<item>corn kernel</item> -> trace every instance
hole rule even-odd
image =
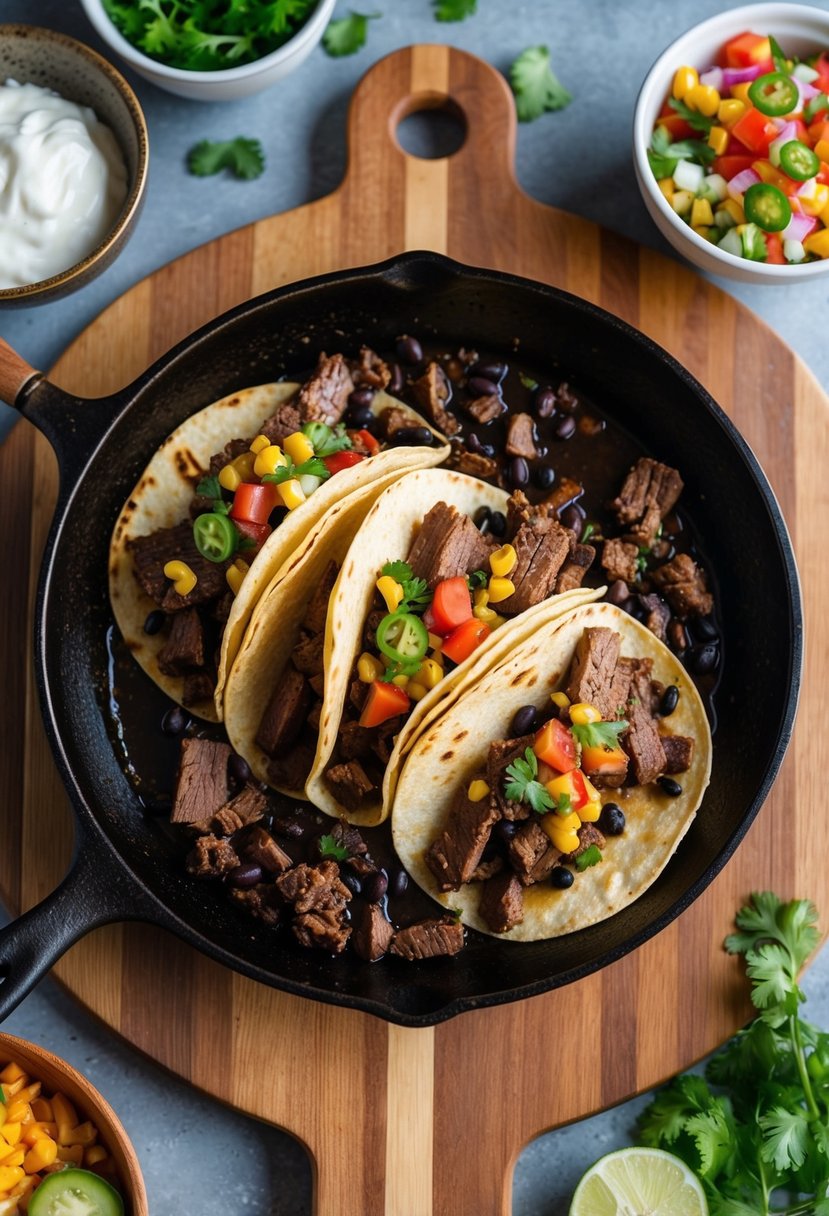
[[[829,258],[829,228],[824,228],[823,230],[812,234],[803,241],[804,249],[808,252],[816,255],[821,258]]]
[[[691,223],[693,227],[713,224],[713,213],[711,205],[707,199],[696,198],[692,204],[691,219]]]
[[[0,1081],[5,1085],[10,1085],[19,1081],[22,1083],[20,1087],[25,1086],[27,1079],[26,1075],[23,1070],[16,1062],[12,1061],[5,1066],[0,1073]]]
[[[731,86],[731,90],[732,98],[741,102],[746,108],[751,104],[749,100],[748,93],[751,81]]]
[[[385,602],[389,613],[394,613],[403,598],[403,587],[391,575],[383,575],[376,582],[376,587],[383,598]]]
[[[440,652],[444,640],[439,636],[429,631],[428,636],[428,643],[429,649]]]
[[[570,717],[572,722],[577,725],[586,725],[592,723],[600,722],[602,719],[600,711],[591,704],[582,702],[571,705],[570,710]]]
[[[515,588],[514,584],[509,578],[493,576],[490,580],[488,585],[489,597],[489,603],[499,603],[514,594]]]
[[[271,441],[265,434],[260,434],[253,440],[249,446],[249,450],[256,456],[271,445]]]
[[[358,659],[357,666],[358,679],[362,682],[368,684],[376,680],[380,679],[384,671],[383,663],[377,658],[368,652],[363,652]]]
[[[52,1137],[57,1135],[57,1125],[53,1123],[48,1123],[34,1122],[25,1126],[21,1139],[26,1146],[31,1147],[40,1139]]]
[[[299,430],[286,437],[283,442],[283,448],[288,457],[297,465],[305,462],[314,456],[313,446],[307,436]]]
[[[829,204],[829,186],[820,183],[816,185],[813,195],[811,197],[801,196],[801,202],[804,213],[811,216],[818,216]],[[812,239],[816,235],[822,235],[818,233],[807,238],[803,248],[807,248],[807,242]]]
[[[672,199],[676,189],[672,178],[663,178],[658,181],[658,187],[669,203]]]
[[[35,1176],[24,1176],[12,1189],[11,1196],[18,1198],[28,1197],[39,1181]],[[28,1211],[28,1204],[21,1204],[20,1211]]]
[[[182,561],[176,559],[165,563],[163,570],[164,575],[173,582],[173,588],[178,595],[185,597],[193,591],[198,581],[196,574],[187,564]]]
[[[31,1103],[39,1097],[42,1086],[41,1082],[37,1081],[27,1085],[16,1093],[18,1100]]]
[[[243,480],[237,470],[232,463],[224,466],[218,473],[218,480],[221,487],[234,493]]]
[[[5,1166],[0,1166],[0,1191],[7,1191],[12,1189],[18,1181],[24,1177],[24,1170],[19,1166]]]
[[[558,691],[551,694],[551,701],[560,709],[567,709],[570,705],[570,698],[562,691]]]
[[[694,200],[694,196],[690,191],[684,190],[677,190],[674,194],[671,200],[671,205],[676,214],[683,215],[687,214],[690,210]]]
[[[3,1084],[4,1093],[7,1100],[16,1095],[23,1089],[28,1079],[24,1076]]]
[[[0,1164],[6,1164],[17,1150],[17,1146],[5,1143],[5,1141],[0,1140]]]
[[[490,788],[487,782],[482,779],[475,779],[468,785],[467,796],[468,800],[472,802],[479,802],[490,793]]]
[[[565,815],[561,815],[554,811],[549,813],[554,816],[553,822],[560,831],[567,832],[577,832],[581,825],[581,817],[580,812],[571,811]]]
[[[815,145],[813,150],[821,161],[829,163],[829,139],[820,139]]]
[[[592,800],[580,808],[578,814],[583,823],[592,822],[596,822],[600,817],[602,810],[602,805],[600,801]]]
[[[717,119],[724,127],[732,127],[746,111],[746,105],[745,101],[733,97],[721,100],[717,113]]]
[[[560,817],[554,814],[547,814],[541,818],[540,823],[555,847],[562,853],[571,853],[577,850],[579,846],[579,837],[575,831],[561,831],[555,821]]]
[[[687,105],[707,117],[712,117],[717,113],[721,98],[719,92],[711,85],[697,84],[689,90],[684,99]]]
[[[22,1166],[25,1158],[26,1149],[23,1145],[18,1145],[3,1163],[7,1166],[14,1167]]]
[[[38,1140],[26,1155],[23,1165],[24,1170],[28,1173],[35,1173],[52,1164],[56,1160],[58,1147],[56,1142],[50,1138],[43,1138]]]
[[[278,445],[270,444],[256,455],[253,466],[253,473],[260,478],[266,475],[273,475],[277,468],[286,466],[287,461]]]
[[[108,1155],[106,1149],[100,1145],[95,1145],[85,1151],[84,1158],[84,1165],[88,1167],[96,1165],[105,1160]]]
[[[711,128],[708,138],[708,144],[714,151],[717,156],[723,156],[729,140],[729,133],[724,127],[715,125]]]
[[[18,1122],[7,1121],[0,1129],[0,1134],[9,1146],[14,1146],[19,1142],[22,1131],[22,1124]]]
[[[427,695],[428,689],[418,681],[412,679],[406,686],[406,691],[408,695],[413,701],[417,702],[421,700]]]
[[[249,568],[248,564],[241,559],[237,559],[226,571],[226,580],[228,585],[234,596],[238,594]]]
[[[517,554],[515,548],[508,542],[492,554],[489,560],[490,567],[492,574],[498,578],[505,578],[510,574],[517,564]]]
[[[745,223],[745,214],[743,209],[739,203],[734,199],[730,197],[722,202],[721,207],[729,213],[738,225]]]
[[[698,72],[694,67],[688,66],[681,66],[676,71],[673,79],[672,92],[673,97],[678,100],[684,100],[690,90],[699,85],[699,76]]]
[[[391,682],[398,687],[405,690],[409,684],[410,678],[403,674],[401,674],[394,677]]]
[[[61,1093],[56,1093],[52,1098],[51,1103],[55,1120],[59,1125],[63,1124],[69,1127],[77,1126],[78,1120],[77,1113],[72,1103]],[[245,564],[237,562],[236,564]]]
[[[476,607],[486,607],[489,601],[489,591],[484,587],[479,587],[473,593],[473,605]]]
[[[473,608],[473,616],[477,619],[491,625],[498,618],[498,614],[492,609],[487,606],[483,606]]]
[[[255,453],[248,451],[235,458],[231,463],[232,466],[236,471],[243,482],[252,480],[255,475],[254,471],[256,459]]]
[[[58,1146],[58,1160],[77,1165],[82,1165],[84,1158],[84,1151],[83,1146],[79,1145]]]
[[[440,666],[434,659],[426,658],[422,662],[420,667],[414,678],[428,690],[435,687],[441,680],[444,674],[443,670]]]
[[[281,483],[277,487],[278,494],[284,506],[289,510],[293,510],[306,501],[306,496],[298,479],[293,478]]]

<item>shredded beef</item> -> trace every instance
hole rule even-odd
[[[273,884],[258,884],[254,887],[246,889],[230,888],[229,893],[231,899],[251,915],[269,926],[276,926],[280,919],[280,910],[281,906],[277,889]]]
[[[340,881],[338,864],[334,861],[326,860],[315,866],[301,863],[286,871],[276,879],[276,884],[283,899],[294,906],[296,913],[327,910],[341,911],[351,899],[351,891]]]
[[[216,811],[214,815],[188,825],[193,829],[206,834],[214,834],[218,836],[229,836],[240,829],[261,819],[267,809],[268,804],[265,795],[253,785],[247,784],[242,791]]]
[[[555,585],[555,593],[559,594],[581,586],[583,580],[595,557],[596,549],[592,546],[587,544],[575,543],[569,556],[565,561],[558,574]]]
[[[258,825],[254,825],[245,829],[234,841],[234,845],[241,857],[246,861],[258,864],[267,874],[282,874],[293,865],[292,859],[276,842],[266,829]]]
[[[486,881],[483,887],[479,907],[479,914],[493,933],[506,933],[523,921],[524,912],[523,901],[523,889],[516,875],[507,869]]]
[[[169,635],[157,658],[159,669],[165,674],[172,677],[181,676],[204,665],[204,631],[196,608],[189,608],[173,616]]]
[[[229,840],[208,835],[200,837],[187,857],[185,864],[187,872],[193,877],[209,879],[221,877],[239,864],[239,858]]]
[[[642,785],[648,784],[665,771],[666,756],[653,714],[653,698],[650,675],[652,664],[649,660],[640,660],[631,680],[626,717],[630,725],[620,738],[623,747],[630,757],[636,783]]]
[[[510,841],[508,852],[510,861],[521,885],[528,886],[544,880],[550,873],[560,857],[560,852],[553,845],[548,835],[534,816],[521,826]]]
[[[296,405],[291,400],[282,404],[272,416],[263,423],[259,430],[259,434],[264,435],[272,445],[282,446],[286,437],[300,430],[305,420]]]
[[[340,353],[329,357],[322,353],[319,358],[317,369],[308,381],[299,390],[297,404],[305,421],[323,421],[331,426],[339,422],[348,404],[348,398],[355,386],[344,356]]]
[[[677,470],[646,457],[641,457],[628,473],[618,497],[610,504],[620,523],[628,529],[633,539],[641,545],[649,548],[655,539],[660,522],[675,504],[683,488],[682,480]]]
[[[463,408],[477,423],[482,425],[488,423],[501,415],[504,409],[504,403],[498,394],[487,394],[464,404]]]
[[[472,873],[470,880],[472,882],[478,881],[483,882],[503,870],[504,866],[504,859],[497,854],[486,860],[482,860]]]
[[[357,385],[365,385],[378,390],[386,388],[391,379],[391,371],[387,364],[377,353],[367,346],[361,346],[359,354],[359,359],[351,364],[352,377]]]
[[[565,507],[575,502],[584,492],[583,484],[565,476],[560,478],[554,490],[545,498],[544,503],[550,510],[560,514]]]
[[[195,545],[191,523],[184,522],[174,527],[160,529],[146,536],[136,537],[127,544],[133,556],[135,573],[143,590],[168,614],[222,597],[227,589],[225,574],[229,562],[215,563],[202,557]],[[197,576],[197,583],[188,596],[183,597],[174,591],[172,582],[164,574],[164,565],[175,558],[184,561]]]
[[[690,769],[693,759],[695,740],[691,737],[668,735],[662,735],[661,740],[666,759],[665,773],[670,774],[682,773]]]
[[[222,450],[211,457],[208,471],[209,475],[215,476],[229,463],[250,450],[250,440],[243,438],[234,438],[228,442]],[[208,506],[208,510],[213,508]]]
[[[347,850],[351,858],[368,853],[367,846],[359,830],[344,820],[340,819],[335,822],[331,829],[330,834],[336,843]]]
[[[324,635],[320,633],[314,634],[308,634],[303,630],[294,648],[292,655],[292,661],[296,669],[307,676],[323,674],[324,670]]]
[[[445,916],[438,919],[425,920],[399,930],[394,935],[389,948],[389,952],[411,961],[455,954],[464,946],[464,931],[461,922],[453,916]]]
[[[352,946],[358,957],[370,962],[376,961],[387,952],[395,930],[384,914],[379,904],[374,903],[368,904],[364,903],[355,915],[352,939]]]
[[[444,829],[439,838],[435,840],[425,854],[425,862],[438,881],[438,887],[440,891],[456,890],[463,884],[470,881],[481,860],[483,852],[489,840],[492,828],[500,817],[500,811],[491,798],[486,797],[476,802],[471,801],[467,794],[468,784],[458,787]]]
[[[338,740],[340,754],[345,761],[365,759],[371,755],[371,745],[373,737],[372,729],[360,726],[357,721],[344,721],[341,725]]]
[[[360,761],[356,759],[330,767],[325,774],[325,780],[332,793],[339,802],[350,810],[358,810],[366,797],[378,788],[367,774]]]
[[[664,595],[676,613],[682,617],[693,616],[708,616],[713,608],[713,598],[707,589],[707,580],[704,572],[687,553],[680,553],[669,562],[653,570],[650,575],[652,582]]]
[[[312,634],[322,634],[325,629],[329,601],[339,572],[339,568],[335,560],[330,560],[317,583],[313,594],[306,608],[303,623],[305,628]]]
[[[461,443],[453,441],[450,453],[445,466],[469,476],[475,476],[482,479],[493,478],[498,470],[497,461],[482,454],[471,451]]]
[[[629,584],[636,581],[638,572],[637,561],[639,553],[639,546],[634,543],[615,538],[604,541],[602,552],[601,563],[606,575],[608,582],[623,581]]]
[[[432,590],[444,579],[471,573],[478,569],[488,569],[488,559],[496,544],[478,530],[470,517],[457,511],[455,507],[439,501],[428,512],[406,558],[415,575],[424,579]]]
[[[342,914],[331,910],[305,913],[297,916],[292,927],[293,932],[299,943],[305,947],[323,949],[333,953],[341,953],[345,947],[351,932],[351,927],[343,922]]]
[[[461,429],[460,424],[444,407],[450,396],[450,387],[448,379],[439,364],[433,361],[429,364],[425,373],[411,384],[411,390],[420,409],[436,429],[448,436],[454,435]]]
[[[621,643],[620,635],[606,627],[589,627],[584,629],[577,643],[566,687],[566,694],[572,703],[584,702],[595,706],[605,720],[614,719],[619,705],[618,694],[614,689],[614,680]]]
[[[173,805],[170,823],[191,823],[200,821],[216,813],[227,801],[227,766],[231,751],[229,744],[197,738],[184,738],[181,742]]]
[[[182,704],[186,707],[193,707],[206,702],[212,701],[216,685],[213,675],[209,672],[204,671],[196,673],[189,673],[185,675],[181,697]]]
[[[638,600],[647,613],[644,622],[647,628],[661,641],[665,642],[667,626],[671,618],[671,610],[658,594],[652,593],[647,595],[641,595]]]
[[[535,459],[538,454],[534,438],[535,432],[535,424],[531,415],[524,413],[520,413],[509,416],[505,451],[508,455],[514,457],[523,457],[527,459]]]
[[[310,687],[304,676],[288,663],[283,671],[274,689],[262,718],[256,737],[256,744],[271,757],[282,755],[299,736],[310,708],[312,696]]]
[[[530,810],[526,803],[507,800],[504,790],[506,767],[519,758],[524,758],[525,749],[533,744],[534,735],[530,734],[519,738],[490,742],[487,758],[487,774],[486,779],[491,791],[490,796],[499,813],[504,818],[512,821],[529,818]]]
[[[517,557],[516,565],[509,576],[515,587],[514,593],[498,603],[502,615],[514,616],[543,601],[554,593],[557,576],[570,552],[570,533],[553,519],[537,517],[521,525],[512,541]]]

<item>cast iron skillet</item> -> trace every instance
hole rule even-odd
[[[108,398],[85,401],[65,394],[19,361],[1,385],[23,415],[40,428],[55,448],[61,471],[60,494],[43,561],[36,612],[36,671],[46,730],[76,814],[75,859],[67,877],[53,894],[0,933],[0,1018],[8,1014],[59,956],[92,927],[115,920],[151,920],[246,976],[299,995],[367,1011],[403,1025],[426,1026],[474,1007],[520,999],[563,985],[612,962],[660,931],[705,889],[733,852],[760,807],[782,760],[794,719],[801,667],[802,625],[797,572],[786,528],[769,485],[747,445],[704,389],[667,354],[631,327],[580,298],[506,274],[466,268],[434,254],[414,252],[376,266],[312,279],[252,300],[217,319],[180,344],[128,387]],[[101,692],[109,618],[107,564],[110,525],[151,454],[176,424],[204,404],[237,389],[307,368],[310,351],[356,350],[363,340],[383,349],[406,331],[513,356],[515,337],[526,364],[560,370],[653,454],[679,468],[686,483],[683,499],[697,526],[718,587],[726,655],[718,701],[729,708],[716,730],[712,780],[700,813],[674,861],[639,901],[604,923],[556,940],[531,944],[505,943],[475,933],[457,958],[413,965],[392,959],[376,966],[290,947],[275,951],[270,933],[250,933],[250,921],[186,876],[121,770],[107,731]]]

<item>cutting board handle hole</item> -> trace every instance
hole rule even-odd
[[[467,122],[463,109],[452,99],[444,94],[424,93],[409,97],[398,107],[392,117],[392,131],[398,144],[405,153],[420,159],[443,159],[454,155],[463,147],[467,137]]]

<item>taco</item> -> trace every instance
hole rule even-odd
[[[305,384],[275,383],[241,390],[198,411],[174,431],[154,455],[123,508],[113,532],[109,568],[110,597],[117,625],[138,663],[168,695],[204,719],[221,720],[225,680],[258,598],[293,556],[307,534],[334,503],[347,501],[350,510],[365,512],[393,475],[442,461],[450,451],[444,438],[411,408],[384,392],[390,369],[366,347],[352,363],[341,355],[321,356],[317,370]],[[370,406],[363,407],[359,430],[340,423],[355,386],[375,392]]]
[[[513,495],[452,470],[422,470],[404,475],[379,497],[357,531],[344,563],[335,562],[312,577],[310,567],[260,602],[226,688],[226,721],[230,740],[258,777],[284,792],[304,794],[322,810],[366,826],[386,818],[401,758],[432,713],[438,713],[473,678],[506,655],[534,624],[599,593],[578,587],[594,555],[542,505],[532,508],[519,491]],[[301,633],[286,639],[285,620],[296,608],[288,605],[289,594],[306,605]]]
[[[695,817],[710,777],[712,739],[701,697],[679,661],[649,630],[609,603],[591,603],[552,620],[525,637],[506,661],[492,668],[415,741],[402,769],[392,808],[393,841],[401,862],[418,885],[474,929],[512,941],[531,941],[573,932],[615,914],[638,898],[663,871]]]

